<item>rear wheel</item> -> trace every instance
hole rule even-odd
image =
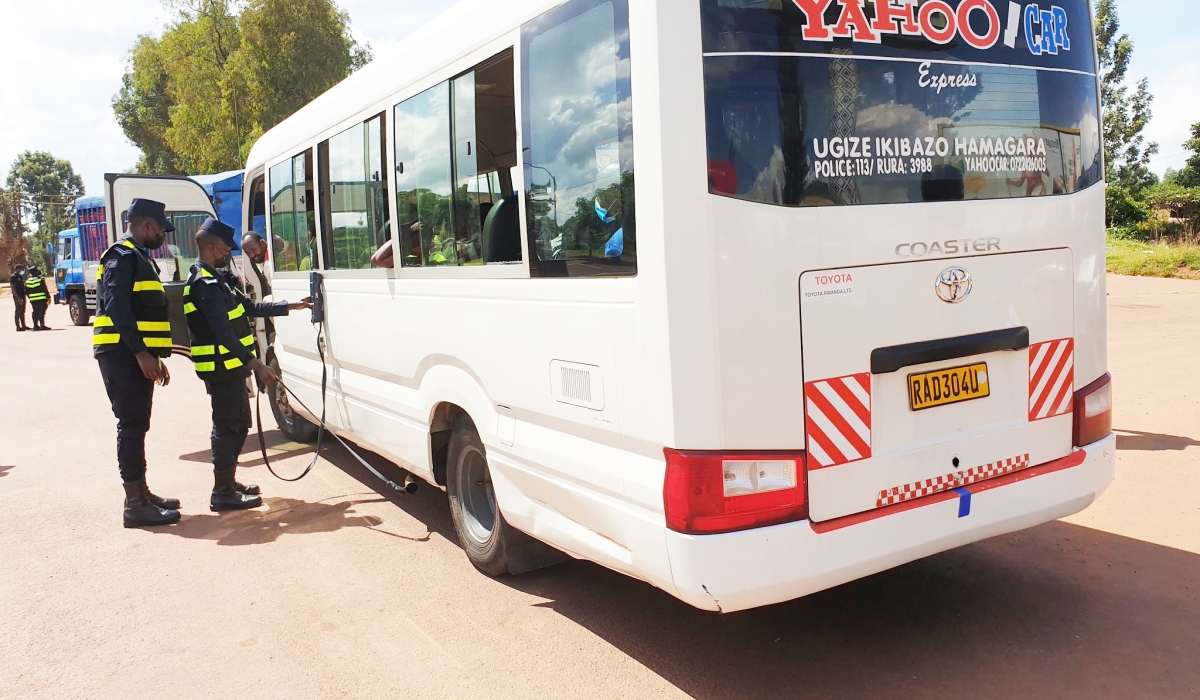
[[[268,390],[272,412],[281,431],[289,440],[302,443],[312,443],[317,439],[319,427],[298,414],[290,404],[290,398],[281,381]],[[272,356],[267,364],[278,373],[280,369],[277,359]]]
[[[86,326],[90,320],[90,314],[87,308],[85,299],[82,294],[73,294],[69,297],[68,304],[70,318],[74,326]]]
[[[485,449],[472,422],[467,418],[460,418],[452,430],[448,448],[447,485],[452,517],[460,543],[472,564],[480,571],[494,578],[508,574],[518,575],[557,564],[568,559],[567,555],[511,526],[498,508]]]
[[[507,541],[515,531],[506,523],[497,506],[484,447],[472,423],[465,419],[460,419],[453,429],[449,447],[447,478],[447,485],[452,517],[460,543],[472,564],[483,573],[495,577],[509,573],[506,547]]]

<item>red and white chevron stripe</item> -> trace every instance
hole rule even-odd
[[[843,377],[810,382],[805,385],[805,392],[809,463],[811,469],[827,468],[870,458],[872,453],[871,418],[871,374],[864,373]]]
[[[1071,413],[1073,409],[1074,373],[1073,337],[1036,344],[1030,347],[1029,356],[1029,421],[1038,421]]]

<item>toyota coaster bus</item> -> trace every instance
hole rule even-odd
[[[792,599],[958,546],[1060,518],[1087,508],[1114,478],[1115,456],[1106,350],[1104,193],[1095,45],[1087,0],[508,0],[467,0],[407,40],[392,58],[369,65],[260,138],[248,159],[245,223],[265,216],[275,297],[300,298],[316,288],[326,308],[316,329],[303,314],[279,319],[271,358],[304,405],[317,410],[325,372],[328,427],[447,491],[459,540],[474,566],[491,575],[525,571],[564,553],[637,577],[699,608],[728,612]],[[273,398],[282,429],[293,438],[312,439],[316,418],[278,392]],[[394,268],[372,268],[372,253],[390,249]]]

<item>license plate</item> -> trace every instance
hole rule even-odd
[[[990,389],[986,362],[973,365],[909,375],[908,382],[911,409],[916,411],[989,397]]]

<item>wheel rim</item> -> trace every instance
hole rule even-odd
[[[293,410],[290,406],[286,390],[281,382],[276,384],[273,389],[275,402],[281,418],[290,424],[294,421],[295,415]]]
[[[470,446],[463,454],[458,468],[459,493],[463,517],[469,537],[480,545],[486,545],[490,538],[494,529],[496,520],[496,510],[494,493],[485,457],[476,447]]]
[[[82,313],[77,297],[73,297],[69,306],[69,310],[72,322],[78,324],[80,318]]]

